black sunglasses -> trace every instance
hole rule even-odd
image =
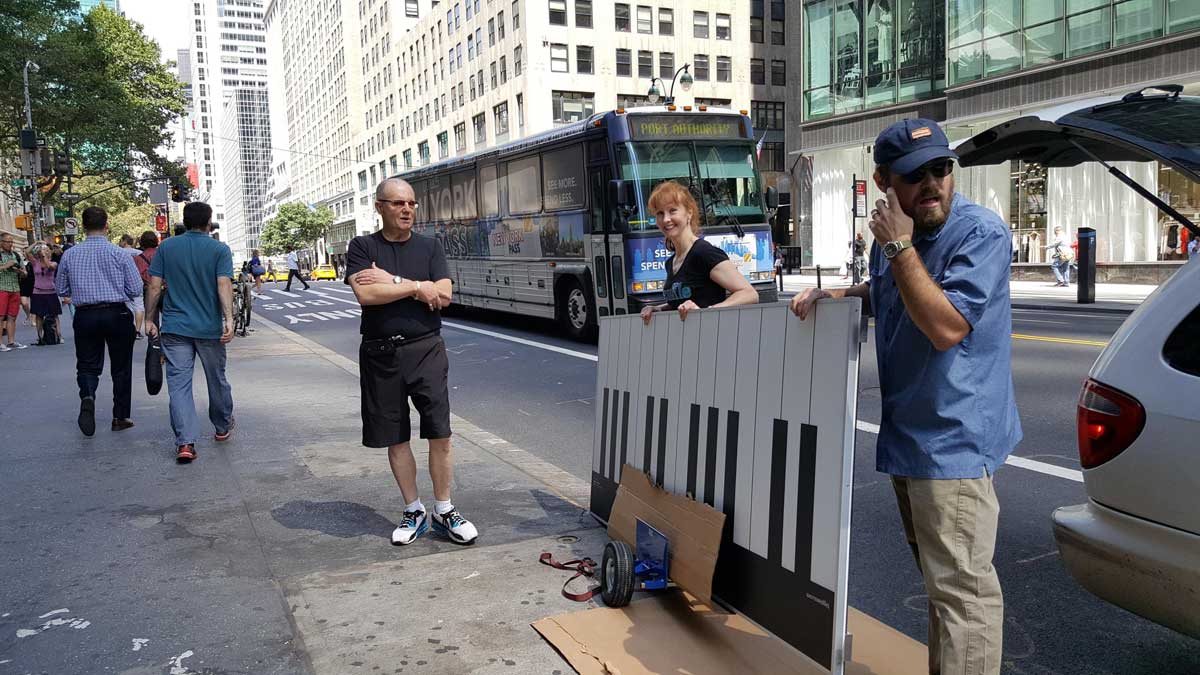
[[[414,200],[393,200],[378,198],[376,198],[376,202],[379,203],[394,205],[400,207],[406,205],[413,209],[418,208],[418,202]]]
[[[928,163],[909,173],[901,175],[902,180],[907,183],[913,185],[921,183],[925,180],[926,175],[931,175],[936,178],[941,179],[952,173],[954,162],[951,160],[941,160]]]

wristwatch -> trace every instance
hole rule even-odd
[[[904,250],[913,247],[912,241],[896,240],[885,244],[883,248],[883,252],[886,259],[890,260],[894,258]]]
[[[400,284],[404,282],[404,278],[399,275],[395,275],[392,280],[394,284]]]

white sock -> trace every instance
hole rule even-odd
[[[423,512],[425,509],[421,500],[419,498],[406,505],[404,509],[407,512],[416,512],[418,511]]]
[[[444,501],[438,500],[435,499],[434,504],[435,513],[439,515],[443,515],[454,509],[452,502],[448,500]]]

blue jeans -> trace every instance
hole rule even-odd
[[[170,416],[177,446],[196,443],[199,424],[193,397],[193,380],[195,357],[199,356],[207,383],[209,401],[208,416],[218,433],[229,431],[233,418],[233,402],[231,388],[225,376],[226,349],[219,339],[199,339],[164,332],[161,336],[161,347],[166,360],[165,374],[170,398]]]
[[[1063,259],[1057,259],[1052,262],[1051,266],[1056,278],[1059,283],[1069,284],[1070,280],[1070,261]]]

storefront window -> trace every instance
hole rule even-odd
[[[1158,175],[1158,193],[1160,198],[1194,223],[1200,222],[1200,184],[1192,181],[1169,167],[1159,164]],[[1188,258],[1188,244],[1191,238],[1191,234],[1176,221],[1166,216],[1160,216],[1159,225],[1158,260],[1183,260]]]
[[[944,89],[944,3],[934,0],[895,0],[888,2],[873,0],[816,0],[805,5],[806,54],[805,59],[805,114],[808,119],[932,97]]]
[[[1010,163],[1012,186],[1010,193],[1010,228],[1012,233],[1013,263],[1041,263],[1049,261],[1046,255],[1046,203],[1047,173],[1044,167],[1035,163],[1016,161]]]
[[[1200,28],[1200,4],[1193,0],[1167,0],[1167,32],[1172,34]]]

